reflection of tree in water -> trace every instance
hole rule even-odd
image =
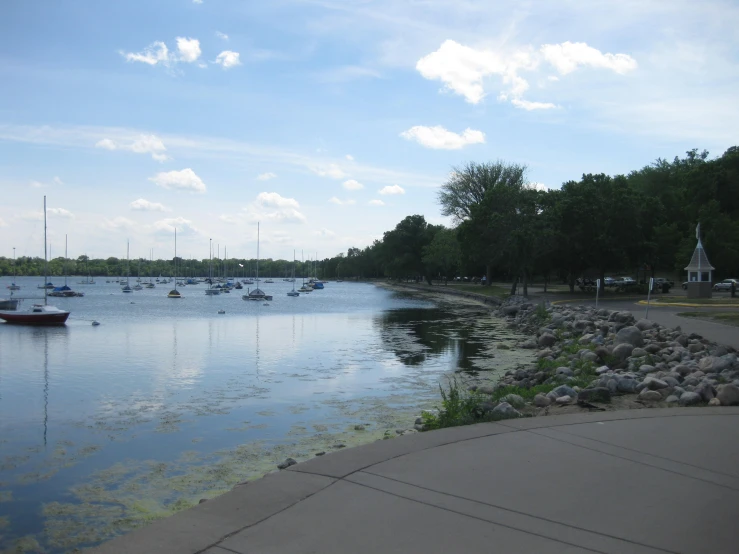
[[[410,366],[418,366],[430,359],[446,354],[451,354],[454,366],[466,371],[475,370],[472,359],[480,354],[482,349],[482,340],[474,321],[482,315],[473,309],[462,314],[436,308],[429,309],[417,308],[388,310],[377,316],[374,321],[380,332],[383,345],[387,350],[392,351],[403,364]]]

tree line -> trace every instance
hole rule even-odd
[[[519,281],[524,290],[533,279],[568,282],[574,291],[575,279],[584,276],[603,279],[608,273],[624,273],[642,281],[661,273],[683,275],[696,244],[695,227],[700,221],[702,241],[718,279],[739,276],[739,147],[731,147],[721,156],[711,160],[707,151],[692,150],[670,162],[662,159],[626,175],[584,174],[580,180],[564,182],[560,189],[538,190],[527,181],[527,166],[499,161],[478,163],[472,162],[454,169],[437,194],[442,215],[452,217],[454,227],[429,224],[422,215],[409,215],[367,248],[353,248],[332,258],[296,264],[296,275],[337,279],[368,279],[377,278],[443,280],[459,275],[486,276],[486,281],[511,280],[513,290]],[[117,258],[93,259],[84,256],[65,262],[68,275],[126,276],[126,261]],[[174,275],[174,260],[131,260],[130,275]],[[254,275],[257,260],[231,259],[214,261],[215,274],[231,276]],[[283,277],[291,275],[292,260],[260,260],[260,276]],[[177,260],[181,276],[207,276],[209,260]],[[43,259],[22,257],[15,262],[18,275],[43,275]],[[59,258],[49,261],[50,275],[64,275],[65,259]],[[0,275],[13,275],[13,260],[0,256]]]

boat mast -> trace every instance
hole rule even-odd
[[[65,235],[65,259],[64,263],[65,281],[65,288],[67,285],[67,259],[68,254],[67,249],[68,244],[67,243],[68,239],[68,235],[66,233]]]
[[[260,229],[260,224],[258,221],[258,241],[256,269],[257,289],[259,286],[259,255],[260,257],[259,250]]]
[[[47,243],[47,226],[46,203],[46,196],[44,196],[44,242],[45,260],[44,269],[45,273],[44,280],[44,304],[47,305],[48,290],[46,285],[48,281],[48,266]]]
[[[127,240],[127,279],[126,283],[127,287],[129,285],[130,275],[130,266],[129,262],[130,248],[130,241]]]
[[[175,247],[174,267],[175,279],[175,289],[176,291],[177,281],[177,267],[176,263],[177,257],[176,245],[177,247],[176,234],[176,228],[174,229]]]

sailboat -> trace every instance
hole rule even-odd
[[[132,288],[134,289],[132,290],[139,291],[143,290],[143,286],[139,283],[141,283],[141,277],[140,273],[141,265],[141,258],[139,258],[138,263],[138,276],[136,281],[136,285]]]
[[[0,299],[0,310],[16,310],[19,302],[19,300],[13,298],[13,291],[20,290],[20,286],[15,284],[16,273],[15,254],[15,246],[13,249],[14,253],[13,264],[13,279],[12,284],[6,287],[11,291],[9,299]]]
[[[122,288],[122,292],[125,293],[132,293],[133,291],[129,284],[130,275],[129,256],[129,252],[130,246],[128,240],[127,242],[127,272],[126,283]]]
[[[85,259],[85,267],[87,270],[87,276],[84,281],[78,281],[78,284],[89,285],[95,284],[95,282],[88,267],[89,261],[89,260],[86,254]]]
[[[268,300],[272,300],[273,297],[270,295],[266,295],[257,284],[257,288],[245,295],[242,295],[242,299],[245,300],[259,301]],[[258,221],[258,232],[257,251],[256,274],[256,282],[259,283],[259,261],[260,257],[259,250],[260,226]]]
[[[221,290],[220,288],[213,288],[212,284],[213,280],[212,267],[212,239],[208,239],[210,240],[210,249],[209,268],[208,287],[209,288],[205,290],[205,294],[211,296],[220,294]]]
[[[295,249],[294,251],[294,256],[292,272],[292,279],[291,279],[293,286],[292,285],[292,290],[287,293],[287,296],[291,297],[295,297],[299,296],[299,292],[295,290]]]
[[[182,298],[181,293],[177,289],[177,264],[176,241],[176,227],[175,229],[174,235],[175,237],[175,251],[174,262],[175,288],[168,293],[167,298],[173,298],[178,299]]]
[[[152,276],[153,256],[153,249],[151,249],[150,252],[150,263],[149,274],[149,278],[146,284],[145,283],[145,287],[151,289],[151,288],[155,288],[155,284],[152,280]]]
[[[308,293],[312,291],[313,289],[305,285],[304,274],[302,274],[301,277],[302,281],[302,285],[300,289],[299,290],[298,288],[299,292]],[[300,273],[304,273],[304,257],[302,249],[301,252],[301,256],[303,271]]]
[[[32,325],[64,325],[71,312],[48,305],[48,290],[44,287],[44,304],[33,304],[30,310],[16,311],[0,311],[0,318],[9,323]],[[44,268],[45,272],[44,279],[44,283],[47,283],[48,272],[47,235],[46,208],[46,196],[44,196],[44,243],[45,261]]]
[[[65,247],[64,270],[64,286],[54,288],[49,294],[49,296],[58,297],[63,297],[67,298],[72,297],[81,297],[85,294],[81,292],[75,292],[68,286],[67,281],[67,263],[68,259],[67,250],[67,235],[65,235]]]

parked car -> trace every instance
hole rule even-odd
[[[610,287],[614,286],[615,283],[615,279],[612,277],[605,277],[604,280],[604,286],[606,287]]]
[[[733,279],[729,278],[731,279],[726,279],[714,285],[713,288],[714,291],[730,291],[733,282],[735,289],[739,289],[739,279]]]
[[[654,278],[654,286],[655,290],[665,290],[665,287],[668,291],[673,285],[674,287],[674,282],[666,278],[656,277],[658,278]]]

